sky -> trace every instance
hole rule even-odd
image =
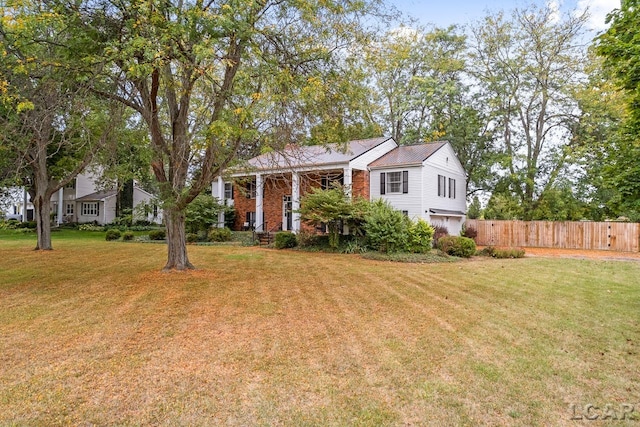
[[[605,24],[606,14],[620,7],[620,0],[444,0],[388,0],[407,16],[415,18],[422,24],[431,24],[443,27],[454,24],[468,24],[479,20],[489,12],[494,12],[502,10],[507,11],[517,7],[525,7],[533,3],[542,6],[546,3],[561,12],[582,11],[588,7],[591,15],[588,25],[588,29],[597,32],[606,29]]]

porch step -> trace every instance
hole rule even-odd
[[[272,243],[274,239],[273,233],[269,232],[260,232],[262,233],[257,233],[259,245],[261,246],[264,245],[268,245]]]

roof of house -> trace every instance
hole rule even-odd
[[[106,199],[114,196],[117,194],[117,190],[108,190],[104,191],[100,191],[86,195],[75,200],[78,202],[97,201],[102,201]]]
[[[446,141],[437,141],[423,144],[407,145],[399,146],[384,155],[371,163],[369,167],[384,167],[406,165],[420,164],[447,143]]]
[[[288,145],[284,150],[262,154],[249,160],[248,162],[250,166],[256,169],[283,169],[295,167],[305,167],[341,163],[347,163],[375,147],[391,139],[390,137],[381,137],[377,138],[350,141],[345,144],[330,144],[326,146],[317,145],[311,146]]]

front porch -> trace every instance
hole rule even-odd
[[[353,170],[349,168],[328,167],[324,169],[283,173],[279,172],[266,173],[259,173],[234,177],[232,192],[225,191],[225,182],[220,176],[215,184],[214,195],[223,203],[228,203],[226,196],[232,194],[234,206],[236,210],[235,230],[242,230],[253,229],[260,232],[269,231],[288,231],[297,232],[304,228],[300,219],[299,211],[301,197],[313,188],[320,188],[327,189],[336,183],[343,185],[352,195],[369,198],[368,185],[368,172],[364,170]],[[218,219],[219,224],[224,224],[224,218],[222,214]]]

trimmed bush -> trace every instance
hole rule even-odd
[[[497,248],[492,246],[488,246],[477,252],[477,255],[490,257],[502,259],[513,258],[523,258],[525,255],[525,250],[521,248]]]
[[[452,256],[463,257],[468,258],[474,255],[476,251],[476,247],[475,243],[472,239],[460,236],[444,236],[439,239],[438,244],[438,248],[442,251]]]
[[[434,228],[425,221],[419,218],[417,221],[411,224],[408,228],[408,237],[407,248],[409,252],[416,253],[428,253],[432,248],[432,241],[434,233]]]
[[[189,243],[194,243],[198,241],[199,239],[199,237],[197,233],[187,233],[186,236],[186,242]]]
[[[523,258],[525,254],[525,250],[521,248],[495,248],[494,250],[493,257],[501,259],[512,258]]]
[[[121,233],[119,230],[115,229],[111,229],[106,232],[106,236],[105,237],[107,241],[112,241],[120,239],[121,235]]]
[[[125,241],[130,241],[134,240],[134,233],[130,231],[127,231],[122,234],[122,240]]]
[[[214,228],[210,229],[209,234],[208,232],[207,238],[209,242],[225,242],[230,241],[232,237],[232,233],[229,228],[223,227],[225,228]]]
[[[294,248],[297,244],[297,240],[296,235],[290,232],[278,232],[275,236],[275,240],[274,244],[277,249]]]
[[[149,239],[152,240],[157,240],[155,241],[164,240],[166,237],[166,231],[164,230],[153,230],[149,232]]]

